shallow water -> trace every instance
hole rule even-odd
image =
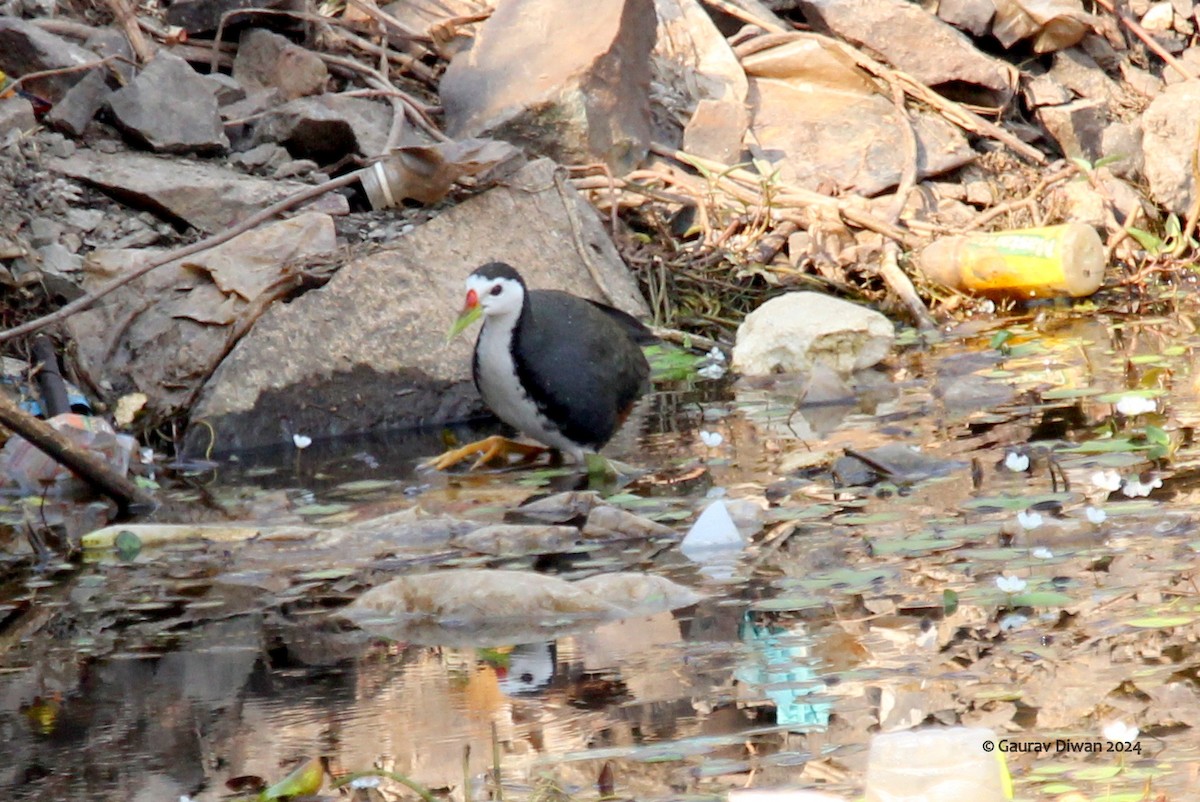
[[[6,747],[0,785],[14,799],[221,799],[228,779],[252,774],[274,782],[300,757],[324,756],[336,772],[386,767],[460,799],[495,793],[487,772],[498,754],[508,798],[545,795],[551,783],[575,796],[595,799],[601,770],[610,763],[616,794],[645,800],[718,795],[737,787],[810,787],[860,795],[870,733],[932,723],[990,726],[1010,740],[1098,741],[1102,725],[1118,719],[1141,726],[1138,754],[1010,754],[1009,765],[1022,798],[1052,798],[1076,787],[1093,799],[1166,792],[1169,798],[1194,798],[1200,704],[1197,681],[1196,490],[1197,338],[1186,316],[1137,321],[1051,312],[1043,321],[969,324],[936,346],[909,345],[869,380],[853,406],[798,407],[804,388],[780,381],[753,386],[708,382],[658,393],[608,455],[650,470],[630,484],[602,488],[613,502],[685,532],[699,511],[717,499],[758,504],[761,527],[747,548],[720,565],[696,565],[672,543],[605,545],[563,557],[483,557],[440,548],[378,561],[364,573],[315,563],[279,582],[245,568],[236,543],[149,549],[125,563],[109,554],[66,564],[11,558],[0,596],[0,740]],[[266,523],[335,526],[418,505],[430,513],[496,521],[527,497],[573,486],[579,479],[550,469],[446,476],[413,470],[419,459],[442,449],[438,432],[325,443],[279,456],[249,455],[194,476],[160,516],[164,520],[248,519]],[[612,623],[538,643],[440,646],[387,642],[328,624],[329,614],[369,585],[414,569],[477,565],[547,570],[572,578],[618,569],[659,572],[707,595],[697,607]],[[1120,415],[1116,402],[1133,390],[1153,400],[1153,411]],[[11,552],[22,544],[18,528],[8,535]],[[1106,486],[1115,475],[1134,496]],[[301,553],[280,549],[280,565]]]

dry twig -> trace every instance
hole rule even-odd
[[[124,30],[131,47],[139,62],[146,63],[154,57],[155,49],[143,34],[136,15],[125,0],[105,0],[108,6]]]

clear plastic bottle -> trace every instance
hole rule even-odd
[[[1050,227],[945,237],[930,244],[917,255],[916,263],[921,272],[936,282],[952,288],[986,295],[1031,298],[1066,296],[1080,297],[1092,294],[1102,285],[1105,266],[1103,245],[1094,228],[1081,223],[1069,223]]]

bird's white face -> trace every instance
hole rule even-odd
[[[489,278],[472,274],[466,281],[467,295],[464,310],[472,308],[477,305],[481,307],[483,315],[490,317],[519,316],[524,300],[524,290],[520,282],[507,278]]]

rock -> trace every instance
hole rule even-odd
[[[479,264],[498,259],[518,265],[531,286],[563,289],[607,301],[635,315],[646,311],[634,282],[588,203],[557,176],[554,164],[542,159],[523,168],[502,185],[465,201],[392,241],[387,249],[349,262],[323,287],[271,308],[236,346],[215,373],[192,412],[192,420],[207,422],[194,428],[189,442],[202,449],[211,426],[221,451],[279,444],[285,437],[278,422],[286,417],[294,429],[316,437],[440,423],[479,412],[479,399],[470,380],[472,343],[464,336],[447,345],[444,336],[461,302],[464,278]],[[577,249],[587,249],[587,262]]]
[[[122,57],[108,63],[108,69],[119,77],[121,82],[127,83],[133,79],[136,71],[134,54],[131,46],[124,33],[113,28],[98,28],[91,33],[83,45],[85,49],[94,53],[100,58],[115,56]]]
[[[1124,178],[1135,180],[1141,176],[1144,167],[1143,138],[1142,128],[1138,125],[1116,121],[1106,126],[1102,134],[1101,145],[1102,156],[1106,161],[1108,169],[1115,175]]]
[[[814,292],[792,292],[773,298],[748,315],[738,329],[732,364],[734,370],[749,376],[809,371],[815,363],[822,363],[843,374],[874,366],[890,352],[894,336],[894,326],[883,315],[855,304]]]
[[[336,251],[336,237],[330,216],[311,212],[251,230],[223,244],[159,268],[113,292],[101,304],[70,318],[66,326],[78,348],[77,366],[93,386],[109,389],[109,401],[131,392],[142,392],[148,397],[146,412],[159,419],[182,412],[227,351],[233,327],[248,310],[296,267],[318,259],[327,259]],[[135,269],[157,251],[96,251],[89,257],[86,290]]]
[[[992,0],[941,0],[937,5],[937,16],[945,22],[976,37],[982,36],[988,32],[993,18],[996,12],[996,8]]]
[[[109,106],[118,127],[135,143],[153,150],[171,153],[210,153],[228,149],[229,142],[224,132],[214,92],[209,82],[195,71],[185,60],[161,49],[154,58],[130,84],[114,93],[109,100]]]
[[[279,145],[268,142],[254,147],[244,152],[232,154],[229,158],[230,163],[248,170],[253,171],[264,169],[273,169],[287,162],[290,158],[286,149]]]
[[[393,116],[388,106],[371,100],[331,95],[297,99],[269,111],[254,124],[254,143],[274,142],[284,146],[296,158],[311,159],[320,164],[330,164],[354,153],[371,158],[383,153]],[[410,140],[400,144],[411,144]]]
[[[591,539],[615,540],[662,538],[676,538],[676,532],[669,527],[610,505],[601,505],[591,510],[582,531],[584,536]]]
[[[1172,30],[1175,14],[1173,6],[1169,0],[1152,4],[1141,20],[1142,27],[1151,32],[1162,33]]]
[[[650,138],[650,52],[654,45],[655,17],[653,0],[603,0],[590,4],[585,15],[574,0],[515,0],[501,4],[480,27],[472,48],[451,60],[439,88],[446,115],[447,133],[456,138],[486,136],[508,140],[565,163],[604,161],[618,175],[632,170],[646,155]]]
[[[209,83],[214,93],[219,107],[224,107],[245,99],[247,95],[245,87],[232,77],[223,73],[217,72],[207,74],[203,76]]]
[[[1083,223],[1104,231],[1106,219],[1106,199],[1089,183],[1080,181],[1078,182],[1067,182],[1055,188],[1055,194],[1061,205],[1056,204],[1056,208],[1062,208],[1064,221]]]
[[[568,491],[527,502],[509,513],[509,518],[547,523],[564,523],[583,519],[602,501],[595,491]]]
[[[112,92],[103,73],[99,71],[90,71],[69,90],[58,103],[53,106],[45,117],[47,123],[57,129],[75,137],[81,136],[96,114],[110,97]]]
[[[626,614],[645,615],[692,606],[700,602],[704,596],[663,576],[639,572],[619,572],[594,575],[574,582],[575,587],[586,591],[598,598],[606,600],[621,608]]]
[[[242,35],[233,65],[233,77],[245,90],[254,91],[276,89],[284,100],[324,93],[329,76],[325,63],[315,54],[295,44],[285,37],[263,29],[250,29]]]
[[[577,549],[581,532],[573,526],[503,524],[494,524],[481,527],[467,534],[454,539],[453,545],[469,551],[499,556],[509,556],[563,553]]]
[[[293,6],[291,0],[172,0],[166,11],[166,21],[171,25],[180,26],[192,34],[212,31],[216,30],[223,15],[231,11],[251,8],[272,9],[289,8]]]
[[[20,135],[32,130],[38,126],[32,104],[25,98],[17,96],[0,99],[0,141],[4,140],[11,131],[17,131]]]
[[[45,217],[36,217],[29,221],[28,232],[30,244],[37,248],[59,241],[65,230],[63,225],[56,220]]]
[[[747,56],[742,62],[750,81],[752,129],[756,144],[750,151],[779,170],[782,180],[812,189],[831,184],[844,191],[875,195],[897,184],[907,161],[900,123],[893,102],[879,94],[871,81],[837,51],[828,50],[815,40],[799,40]],[[919,144],[918,177],[926,177],[962,166],[976,157],[961,132],[934,114],[919,111],[912,114],[912,124]]]
[[[1161,205],[1178,214],[1186,214],[1196,191],[1192,176],[1192,160],[1195,149],[1195,134],[1200,123],[1200,79],[1193,79],[1185,82],[1169,86],[1151,104],[1142,115],[1144,172],[1150,186],[1151,195]]]
[[[1126,64],[1123,69],[1124,86],[1133,92],[1147,99],[1151,100],[1159,94],[1165,85],[1165,81],[1161,78],[1146,70],[1141,69],[1130,64]]]
[[[1102,101],[1107,107],[1120,103],[1122,92],[1120,86],[1108,76],[1092,57],[1077,48],[1055,52],[1048,75],[1081,97]]]
[[[800,5],[806,19],[818,29],[882,55],[887,62],[932,87],[952,96],[969,92],[988,105],[1001,106],[1006,104],[1015,90],[1017,71],[1007,63],[979,52],[967,37],[917,5],[903,0],[801,0]]]
[[[1029,106],[1034,109],[1044,106],[1055,106],[1067,104],[1074,98],[1071,92],[1062,84],[1050,76],[1044,74],[1032,78],[1025,83],[1023,90],[1024,97]]]
[[[67,159],[46,159],[45,164],[51,170],[98,187],[171,221],[181,221],[206,233],[212,233],[230,227],[286,196],[310,187],[301,183],[253,178],[217,165],[166,159],[145,154],[122,152],[108,154],[82,150]],[[347,199],[337,194],[324,194],[301,208],[341,215],[348,211]]]
[[[61,243],[55,242],[36,249],[41,262],[40,268],[43,272],[59,276],[78,273],[82,269],[83,259],[74,253]]]
[[[689,153],[729,164],[741,162],[742,142],[750,119],[746,104],[748,82],[740,64],[725,38],[697,0],[655,0],[658,31],[652,58],[654,74],[655,105],[665,107],[665,115],[675,119],[687,119],[682,138],[683,148]]]
[[[76,66],[97,61],[95,54],[62,38],[47,32],[29,22],[14,17],[0,16],[0,70],[15,76]],[[82,70],[36,79],[22,84],[23,88],[54,103],[58,100],[87,73]]]
[[[341,616],[356,623],[379,618],[401,618],[412,616],[446,621],[458,625],[485,623],[502,618],[526,618],[536,622],[546,615],[582,614],[589,616],[612,617],[619,609],[572,583],[560,578],[529,571],[452,569],[399,577],[367,591],[341,611]]]
[[[64,216],[65,222],[70,226],[85,232],[90,232],[98,227],[104,219],[104,212],[98,209],[86,208],[73,208],[67,210]]]
[[[1192,46],[1180,53],[1177,59],[1194,73],[1200,73],[1200,46]],[[1173,69],[1168,69],[1163,72],[1163,79],[1168,85],[1189,80]]]
[[[1107,115],[1103,103],[1098,100],[1081,99],[1061,106],[1044,106],[1036,110],[1037,118],[1068,158],[1081,159],[1093,164],[1102,154],[1102,135],[1107,126]]]

